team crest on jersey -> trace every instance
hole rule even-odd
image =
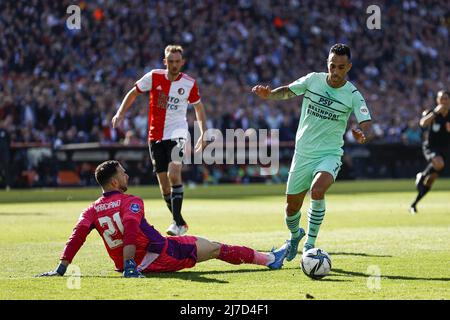
[[[186,92],[185,91],[183,88],[179,88],[178,90],[178,94],[181,95],[182,95]]]
[[[140,211],[140,207],[139,204],[135,203],[134,203],[130,205],[130,210],[135,213],[137,213]]]
[[[361,114],[366,115],[370,114],[369,113],[368,108],[364,105],[360,107],[360,110]]]

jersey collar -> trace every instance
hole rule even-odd
[[[182,78],[183,74],[181,71],[178,76],[173,82],[178,81]],[[168,77],[168,71],[166,68],[165,73],[165,75],[164,73],[166,80],[170,81]]]
[[[103,197],[108,197],[116,194],[120,194],[122,192],[115,190],[113,191],[111,191],[103,193]]]

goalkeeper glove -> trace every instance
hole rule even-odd
[[[128,260],[126,260],[125,263],[123,275],[126,278],[144,278],[144,276],[141,272],[137,270],[137,266],[133,258]]]
[[[65,273],[67,269],[67,266],[65,266],[61,262],[55,270],[46,272],[39,275],[37,275],[37,277],[52,276],[63,276]]]

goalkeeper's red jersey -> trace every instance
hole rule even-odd
[[[155,228],[146,221],[145,217],[143,200],[136,196],[124,194],[118,191],[113,191],[104,194],[81,213],[79,220],[70,237],[62,254],[61,259],[71,261],[85,241],[87,236],[92,229],[96,229],[102,238],[109,255],[114,262],[116,270],[123,271],[123,246],[135,244],[136,246],[135,262],[139,265],[147,251],[159,253],[163,250],[166,240]]]

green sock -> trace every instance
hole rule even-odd
[[[295,214],[296,215],[291,216],[287,216],[286,214],[285,218],[286,224],[291,233],[291,238],[296,238],[300,236],[299,222],[301,217],[301,213],[300,211]]]
[[[325,199],[321,200],[311,200],[311,205],[308,211],[308,236],[306,242],[307,243],[313,246],[315,246],[316,239],[325,214]]]

